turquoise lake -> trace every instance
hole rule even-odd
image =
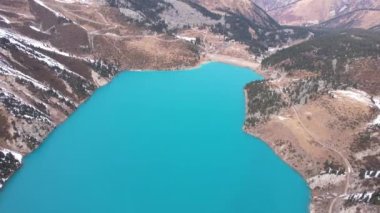
[[[22,169],[17,172],[0,193],[0,213],[106,213],[238,213],[303,213],[308,211],[310,192],[304,180],[286,164],[262,141],[246,134],[242,129],[245,111],[243,87],[250,81],[262,79],[262,77],[248,69],[220,63],[209,63],[195,69],[177,72],[125,72],[119,75],[108,85],[100,89],[65,122],[56,129],[39,149],[25,159]]]

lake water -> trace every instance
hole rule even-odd
[[[242,132],[245,112],[243,86],[253,80],[262,79],[259,75],[247,69],[220,63],[210,63],[196,69],[178,72],[125,72],[116,77],[110,84],[100,89],[63,124],[56,129],[39,149],[25,159],[24,166],[6,185],[0,196],[0,213],[82,213],[86,212],[97,213],[112,212],[135,213],[258,213],[272,212],[277,213],[299,213],[308,211],[310,192],[304,180],[278,157],[264,142]]]

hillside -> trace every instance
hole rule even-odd
[[[31,0],[10,0],[0,2],[0,117],[1,124],[0,137],[0,187],[21,164],[21,154],[25,155],[36,149],[53,129],[62,122],[83,102],[92,94],[94,90],[108,82],[119,70],[128,69],[170,69],[198,64],[199,54],[196,46],[190,43],[164,35],[149,35],[150,31],[138,26],[125,22],[119,12],[97,3],[88,4],[72,4],[65,2]],[[159,54],[155,51],[160,48]]]
[[[229,1],[213,1],[209,0],[205,1],[185,0],[162,0],[158,1],[148,0],[143,1],[121,0],[107,0],[109,5],[116,8],[132,23],[147,27],[159,33],[164,32],[172,34],[191,28],[211,28],[213,33],[223,35],[226,40],[231,40],[241,42],[247,45],[250,52],[256,55],[260,55],[266,52],[270,48],[282,46],[296,40],[304,39],[310,36],[309,31],[297,28],[283,28],[259,7],[250,1],[243,2]]]
[[[375,65],[370,69],[371,64],[375,64],[380,56],[380,34],[374,32],[361,30],[351,30],[349,31],[337,32],[329,33],[320,37],[280,51],[262,61],[263,67],[271,67],[275,69],[281,69],[289,73],[294,71],[305,70],[320,74],[327,80],[332,81],[334,77],[339,78],[340,84],[344,83],[361,89],[373,95],[379,95],[380,88],[378,74]],[[368,66],[368,68],[358,70],[353,68],[360,64]],[[366,72],[366,75],[358,74],[361,72]]]
[[[334,28],[348,29],[355,28],[371,29],[379,25],[380,23],[379,19],[380,15],[380,8],[377,7],[373,9],[357,9],[353,11],[342,14],[321,23],[316,26],[318,27],[335,29]]]
[[[310,212],[379,212],[380,144],[380,23],[379,14],[380,2],[376,0],[284,0],[126,0],[1,0],[0,8],[0,188],[22,164],[22,158],[37,149],[51,131],[64,121],[98,88],[106,84],[122,70],[169,70],[193,67],[207,61],[220,61],[254,69],[264,76],[265,80],[247,84],[245,88],[247,113],[244,128],[246,132],[262,139],[283,159],[304,177],[312,191]],[[314,25],[311,29],[299,25]]]
[[[325,33],[321,36],[277,52],[262,61],[262,70],[272,77],[267,80],[248,84],[245,89],[246,93],[248,111],[245,124],[245,128],[247,132],[264,139],[280,156],[304,176],[313,192],[311,210],[315,212],[377,212],[379,203],[380,193],[378,189],[379,177],[376,172],[380,170],[379,152],[380,110],[380,73],[378,67],[380,63],[380,36],[376,32],[361,30],[351,30]]]
[[[194,66],[207,59],[211,54],[224,52],[231,56],[238,52],[250,60],[255,55],[263,54],[271,47],[286,45],[293,40],[302,39],[310,35],[307,30],[287,29],[281,27],[262,10],[258,8],[246,17],[236,11],[212,10],[192,1],[166,0],[155,1],[151,0],[136,1],[132,0],[5,0],[0,2],[0,120],[2,124],[0,131],[0,163],[7,166],[0,169],[0,187],[21,165],[22,156],[26,155],[36,149],[53,129],[62,122],[99,87],[107,83],[121,70],[138,70],[147,69],[168,70]],[[195,33],[189,37],[181,36],[187,33]]]
[[[279,26],[277,22],[270,17],[267,13],[253,2],[254,1],[248,0],[237,1],[229,0],[193,0],[196,2],[213,11],[228,11],[233,13],[240,14],[249,20],[254,22],[258,25],[268,28],[274,29],[278,29]]]
[[[320,24],[324,27],[335,28],[361,28],[368,29],[379,24],[380,16],[380,0],[364,0],[360,1],[352,0],[324,0],[318,1],[310,0],[284,1],[272,0],[270,1],[260,1],[256,2],[261,6],[276,20],[281,24],[290,25],[311,25]]]

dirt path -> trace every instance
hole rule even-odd
[[[297,120],[306,133],[313,139],[313,141],[317,143],[322,147],[339,155],[341,159],[343,159],[346,169],[347,172],[346,177],[346,181],[345,188],[343,193],[335,197],[330,204],[328,213],[333,213],[333,208],[336,201],[341,198],[347,195],[350,183],[350,176],[353,170],[351,165],[350,163],[344,155],[339,151],[335,149],[335,148],[325,144],[318,141],[314,135],[303,123],[300,118],[299,114],[297,110],[294,106],[291,106],[292,109],[296,116]],[[275,85],[286,99],[289,97],[282,91],[282,89],[276,85]]]
[[[346,181],[344,193],[340,194],[340,195],[335,197],[330,204],[329,209],[329,213],[332,213],[335,202],[340,198],[341,198],[348,194],[347,193],[349,188],[350,182],[350,174],[351,174],[353,170],[351,165],[349,161],[345,158],[343,154],[334,148],[330,146],[323,143],[321,143],[317,140],[315,138],[313,135],[313,133],[305,126],[301,120],[299,115],[297,111],[294,106],[292,106],[292,110],[293,110],[295,114],[297,119],[301,126],[310,137],[317,143],[326,149],[327,149],[339,155],[343,160],[344,161],[347,173],[346,176]]]

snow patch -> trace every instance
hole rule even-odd
[[[340,7],[339,13],[341,13],[347,9],[348,8],[347,5],[344,5],[341,9]]]
[[[348,98],[354,101],[359,102],[371,107],[375,107],[379,109],[380,111],[380,97],[371,97],[370,95],[363,91],[351,88],[347,90],[339,90],[331,91],[330,94],[332,94],[334,98],[340,98],[345,97],[343,98]],[[370,125],[380,125],[380,115],[378,115],[373,121],[368,124]]]
[[[178,39],[187,41],[193,43],[197,42],[196,41],[196,38],[192,37],[189,37],[176,35],[175,37]]]
[[[289,45],[285,45],[283,46],[279,47],[281,46],[273,47],[269,47],[267,52],[271,55],[283,49],[285,49],[289,47]]]
[[[68,98],[64,96],[59,92],[51,88],[49,88],[42,83],[35,79],[17,70],[16,70],[10,65],[4,61],[0,60],[0,75],[12,76],[10,77],[12,77],[21,79],[29,83],[30,83],[37,88],[42,90],[45,91],[51,90],[52,91],[57,95],[59,99],[63,100],[66,102],[68,102],[72,103],[72,101]],[[30,95],[29,95],[30,97],[32,96]],[[47,107],[46,104],[45,107]]]
[[[31,76],[26,75],[23,73],[12,68],[11,65],[8,64],[1,60],[0,61],[0,74],[1,74],[14,77],[17,78],[19,78],[28,82],[31,83],[38,88],[43,90],[47,92],[48,88],[35,79],[30,77]]]
[[[1,14],[0,17],[4,23],[5,23],[9,25],[11,23],[10,20],[3,16]]]
[[[371,170],[372,171],[366,171],[364,174],[364,179],[367,179],[376,178],[380,177],[380,170],[375,171]]]
[[[68,19],[60,13],[47,6],[45,3],[39,0],[34,0],[34,2],[45,8],[51,12],[57,17],[59,17],[63,18],[67,20],[70,20]]]
[[[34,30],[38,32],[40,32],[42,31],[38,28],[34,26],[30,25],[29,27]]]
[[[29,29],[30,28],[35,31],[40,33],[49,34],[49,33],[43,31],[39,28],[36,27],[32,25],[29,25]]]
[[[375,125],[373,126],[380,125],[380,113],[370,124],[371,125]],[[380,111],[380,97],[376,97],[374,98],[373,99],[374,104]]]
[[[345,199],[348,200],[355,202],[364,202],[368,203],[371,199],[374,193],[375,192],[364,192],[362,193],[356,193],[346,196]]]
[[[307,181],[310,187],[311,188],[313,189],[317,187],[325,187],[329,185],[335,185],[339,183],[344,181],[346,176],[345,175],[327,174],[322,174],[324,175],[319,175],[309,178]]]
[[[0,28],[0,37],[11,38],[19,42],[20,43],[29,44],[27,45],[37,49],[41,49],[46,51],[53,52],[60,55],[69,57],[73,57],[78,58],[78,57],[68,54],[70,53],[63,52],[54,47],[53,48],[50,44],[41,42],[21,35],[15,34],[12,32]]]
[[[350,89],[346,90],[336,90],[331,92],[331,94],[335,97],[340,98],[345,97],[343,98],[348,98],[354,101],[359,102],[365,104],[369,106],[372,106],[373,104],[371,100],[371,98],[366,92],[359,90],[353,89]]]
[[[15,159],[21,163],[22,163],[23,156],[21,154],[14,151],[9,150],[4,148],[2,148],[1,147],[0,152],[3,152],[5,154],[11,153],[15,158]]]
[[[27,102],[21,98],[11,93],[5,89],[4,88],[0,88],[0,103],[4,100],[5,100],[9,98],[14,100],[17,101],[18,107],[13,106],[11,111],[10,112],[11,114],[15,116],[18,114],[24,118],[27,119],[35,119],[40,120],[47,123],[52,124],[54,124],[53,123],[44,112],[43,112],[31,105]],[[24,114],[20,114],[20,108],[24,108],[25,106],[30,108],[34,110],[40,114],[41,115],[36,115],[39,117],[31,117],[30,115]]]
[[[0,37],[6,38],[20,50],[25,53],[34,58],[46,64],[50,67],[54,68],[55,67],[62,71],[66,72],[75,76],[79,77],[84,80],[86,80],[84,77],[72,71],[67,68],[62,64],[46,55],[43,54],[31,48],[32,47],[36,49],[41,49],[59,54],[69,57],[74,57],[69,54],[64,52],[59,51],[55,48],[51,47],[45,43],[40,42],[33,39],[28,38],[11,33],[11,32],[0,29]]]

